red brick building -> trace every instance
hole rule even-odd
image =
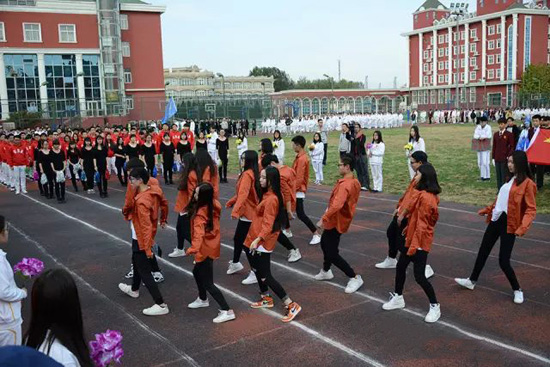
[[[143,107],[144,101],[154,100],[156,105],[165,98],[161,30],[161,15],[166,9],[162,6],[154,6],[138,0],[1,0],[0,5],[0,104],[1,120],[6,120],[10,114],[19,111],[40,112],[45,119],[61,119],[82,118],[85,123],[106,119],[110,122],[121,122],[129,120],[158,119],[163,115],[162,105],[155,108]]]
[[[508,107],[516,107],[520,81],[523,71],[531,64],[545,64],[550,62],[550,14],[546,0],[540,0],[525,4],[520,0],[477,0],[477,11],[457,18],[451,14],[451,10],[437,0],[427,0],[414,13],[413,30],[403,35],[408,38],[409,56],[409,85],[413,106],[423,110],[434,109],[447,109],[456,107],[456,91],[458,74],[459,102],[460,108],[469,108],[489,106]]]

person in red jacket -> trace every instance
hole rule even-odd
[[[19,135],[14,136],[14,143],[11,147],[9,152],[10,156],[10,160],[13,172],[13,182],[15,189],[15,194],[17,195],[21,193],[27,194],[26,185],[26,177],[25,170],[28,165],[30,161],[28,151],[23,143],[22,143],[20,134]]]
[[[482,216],[487,215],[488,224],[477,256],[474,268],[469,278],[455,278],[456,282],[463,287],[473,290],[495,243],[500,237],[499,265],[510,283],[514,293],[514,303],[521,304],[524,300],[523,292],[510,262],[512,252],[514,247],[516,236],[523,236],[529,229],[536,216],[536,186],[529,168],[526,153],[522,151],[515,151],[512,156],[508,158],[508,170],[513,176],[501,187],[494,203],[478,212]]]
[[[221,206],[219,202],[214,199],[214,190],[212,185],[208,183],[202,183],[193,190],[193,198],[186,209],[191,218],[192,246],[186,251],[187,255],[194,255],[194,264],[193,274],[196,281],[199,292],[199,297],[193,302],[188,305],[188,308],[193,309],[208,307],[209,303],[207,296],[207,291],[214,298],[220,307],[220,310],[217,317],[213,319],[213,323],[221,323],[235,319],[235,313],[229,306],[226,300],[221,292],[214,283],[213,276],[213,262],[220,257],[221,238],[220,223]]]
[[[13,168],[11,153],[11,150],[14,143],[14,135],[10,133],[7,136],[4,148],[5,158],[5,169],[6,173],[5,173],[7,185],[11,191],[15,191]]]
[[[494,133],[492,151],[492,157],[496,172],[497,184],[498,191],[504,183],[506,178],[507,168],[507,161],[514,151],[514,135],[510,132],[506,131],[506,125],[507,123],[505,117],[498,120],[499,127],[499,131]]]
[[[391,294],[390,300],[381,307],[385,310],[391,310],[405,308],[405,302],[403,296],[403,290],[406,278],[406,271],[411,261],[414,265],[414,276],[417,283],[422,287],[430,302],[430,308],[424,320],[429,323],[435,323],[441,316],[440,306],[437,300],[433,287],[425,276],[425,270],[427,259],[433,243],[434,229],[439,217],[438,211],[439,197],[441,190],[434,167],[427,162],[418,168],[415,176],[416,182],[415,190],[410,200],[406,205],[405,211],[411,214],[407,227],[403,230],[406,239],[405,247],[400,254],[396,269],[395,292]],[[399,226],[402,220],[398,219]]]
[[[6,134],[2,133],[0,133],[0,183],[7,186],[8,184],[8,174],[7,153],[7,145]]]
[[[354,176],[354,160],[352,156],[346,153],[342,153],[340,159],[339,166],[339,173],[341,177],[336,184],[331,194],[328,207],[323,216],[316,226],[324,231],[321,238],[321,246],[324,257],[323,267],[319,273],[314,278],[321,281],[333,279],[334,276],[331,270],[331,266],[334,265],[340,269],[349,279],[348,283],[345,289],[346,294],[353,293],[359,289],[363,284],[361,276],[356,274],[349,264],[341,256],[338,249],[341,235],[347,232],[351,224],[355,212],[361,189],[360,183]]]
[[[280,232],[289,220],[285,209],[280,187],[280,174],[276,168],[270,166],[260,172],[260,183],[265,192],[260,203],[257,208],[244,244],[249,249],[246,254],[256,276],[261,294],[260,300],[251,304],[251,308],[271,308],[275,305],[269,293],[269,288],[282,300],[286,308],[285,316],[281,320],[286,323],[292,321],[302,309],[300,305],[293,301],[271,273],[270,259]]]

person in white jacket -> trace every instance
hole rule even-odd
[[[490,180],[490,175],[491,147],[492,131],[490,125],[488,125],[487,118],[483,116],[480,120],[480,124],[476,126],[473,139],[478,141],[476,145],[478,146],[477,157],[478,166],[480,170],[480,176],[482,181],[486,181]]]
[[[382,192],[383,184],[383,173],[382,169],[383,163],[383,159],[385,152],[385,145],[382,138],[382,133],[378,130],[373,133],[373,139],[368,150],[369,162],[372,174],[373,180],[373,192]]]
[[[6,252],[0,249],[0,347],[10,345],[21,345],[22,341],[22,331],[21,300],[27,297],[27,290],[24,288],[18,288],[15,282],[12,268],[6,257]],[[0,215],[0,244],[6,244],[8,240],[8,231],[6,222],[4,217]]]
[[[315,174],[316,178],[315,183],[317,185],[321,185],[324,179],[323,174],[323,165],[324,149],[324,145],[321,138],[321,134],[317,131],[314,135],[312,144],[309,147],[309,152],[311,159],[312,164]]]
[[[410,130],[409,144],[412,144],[412,149],[407,151],[407,162],[411,181],[416,174],[410,163],[410,157],[413,153],[417,151],[421,151],[426,152],[425,144],[424,139],[420,137],[419,129],[417,125],[413,125]]]
[[[210,127],[210,132],[207,136],[207,150],[211,157],[213,161],[217,164],[218,164],[218,155],[217,151],[216,142],[218,138],[218,134],[213,126]]]
[[[275,130],[273,137],[274,151],[272,153],[276,155],[278,159],[280,164],[284,164],[285,147],[285,143],[283,139],[279,130]]]
[[[242,130],[238,132],[236,143],[237,141],[237,147],[238,157],[239,167],[242,168],[241,165],[241,158],[243,153],[248,150],[248,142],[246,137],[243,131]]]

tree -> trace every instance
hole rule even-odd
[[[270,77],[270,76],[274,78],[274,88],[275,92],[281,91],[283,90],[294,89],[294,82],[286,72],[275,67],[258,67],[256,66],[250,71],[249,76],[263,76]]]
[[[546,94],[550,93],[550,65],[544,64],[539,65],[529,65],[523,74],[520,89],[520,93],[531,94]]]
[[[305,77],[300,77],[295,85],[295,89],[343,89],[356,89],[363,88],[363,83],[359,82],[350,81],[343,79],[337,82],[332,82],[328,79],[320,79],[310,80]]]

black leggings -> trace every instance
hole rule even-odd
[[[471,281],[476,282],[487,260],[490,253],[496,242],[500,237],[499,266],[505,274],[512,287],[513,290],[521,290],[520,286],[514,271],[511,265],[510,261],[516,236],[513,234],[507,233],[507,214],[503,212],[496,222],[491,221],[487,227],[477,256],[474,268],[470,277]]]
[[[46,175],[47,179],[47,183],[43,185],[43,189],[46,197],[50,199],[53,198],[54,194],[54,187],[55,175],[52,170],[52,172],[45,171],[47,172],[43,173]]]
[[[298,218],[307,226],[312,233],[315,233],[317,229],[315,225],[313,223],[305,213],[304,208],[304,199],[302,198],[297,198],[297,205],[296,210]]]
[[[270,288],[281,300],[285,301],[288,297],[285,291],[276,279],[272,276],[270,268],[270,253],[255,252],[253,256],[247,248],[246,250],[246,254],[251,267],[255,274],[262,294],[263,295],[267,294]]]
[[[339,255],[339,248],[338,250],[341,234],[335,229],[330,229],[324,231],[321,237],[321,247],[324,255],[323,268],[325,272],[331,269],[331,265],[334,265],[342,271],[350,278],[354,278],[356,274],[349,264]]]
[[[173,183],[173,178],[172,180],[173,174],[173,162],[165,162],[163,165],[164,179],[165,183]]]
[[[281,231],[277,239],[278,242],[289,251],[292,250],[296,249],[296,248],[293,244],[283,232]]]
[[[84,167],[84,170],[86,177],[85,189],[87,190],[91,190],[94,188],[95,170],[94,168],[86,167]]]
[[[240,261],[240,257],[243,250],[245,240],[252,222],[243,221],[239,219],[237,225],[234,236],[233,240],[234,242],[234,246],[233,263],[236,263]]]
[[[184,250],[184,243],[186,239],[191,245],[191,234],[190,219],[187,214],[183,215],[178,214],[176,229],[177,233],[177,249]]]
[[[42,172],[41,171],[38,162],[36,165],[36,169],[38,176],[38,186],[40,194],[41,195],[45,195],[44,187],[43,186],[40,181]]]
[[[142,281],[150,293],[155,303],[160,305],[164,303],[162,296],[155,281],[151,273],[151,264],[144,251],[134,251],[132,255],[133,272],[133,276],[132,291],[138,291]],[[132,240],[136,242],[133,246],[137,246],[137,240]]]
[[[214,283],[213,278],[213,261],[211,258],[207,258],[203,261],[195,264],[193,269],[193,273],[199,292],[199,298],[204,301],[207,300],[207,291],[214,298],[219,305],[221,310],[228,311],[230,308],[221,292]]]
[[[70,164],[69,167],[70,174],[71,176],[71,180],[73,187],[75,191],[78,191],[77,181],[77,177],[81,177],[82,170],[77,170],[79,171],[75,172],[74,167],[75,166]],[[86,188],[84,182],[82,182],[85,191]]]
[[[395,259],[397,256],[398,251],[403,249],[405,245],[405,238],[402,233],[403,229],[407,226],[408,220],[404,218],[400,227],[397,223],[398,216],[396,214],[393,218],[390,224],[387,229],[388,246],[389,248],[388,253],[388,257]]]
[[[228,158],[226,157],[224,158],[220,157],[221,163],[222,163],[218,168],[220,180],[223,181],[227,180],[227,172]]]
[[[400,254],[396,269],[395,288],[395,293],[398,295],[402,295],[406,277],[406,271],[410,262],[413,262],[414,266],[414,276],[416,281],[422,288],[428,297],[431,304],[438,304],[434,289],[425,276],[425,270],[428,253],[418,249],[413,256],[408,256],[404,251]]]
[[[60,201],[65,199],[65,190],[66,186],[65,182],[58,183],[56,180],[54,185],[55,187],[55,192],[57,200]]]
[[[124,158],[116,157],[115,164],[117,171],[117,175],[120,182],[123,186],[127,185],[128,175],[127,171],[124,168],[125,159]],[[124,179],[123,181],[123,177],[124,175]]]
[[[100,178],[100,182],[98,184],[98,189],[101,194],[107,194],[107,182],[108,182],[106,178],[106,167],[99,167],[98,169]]]

